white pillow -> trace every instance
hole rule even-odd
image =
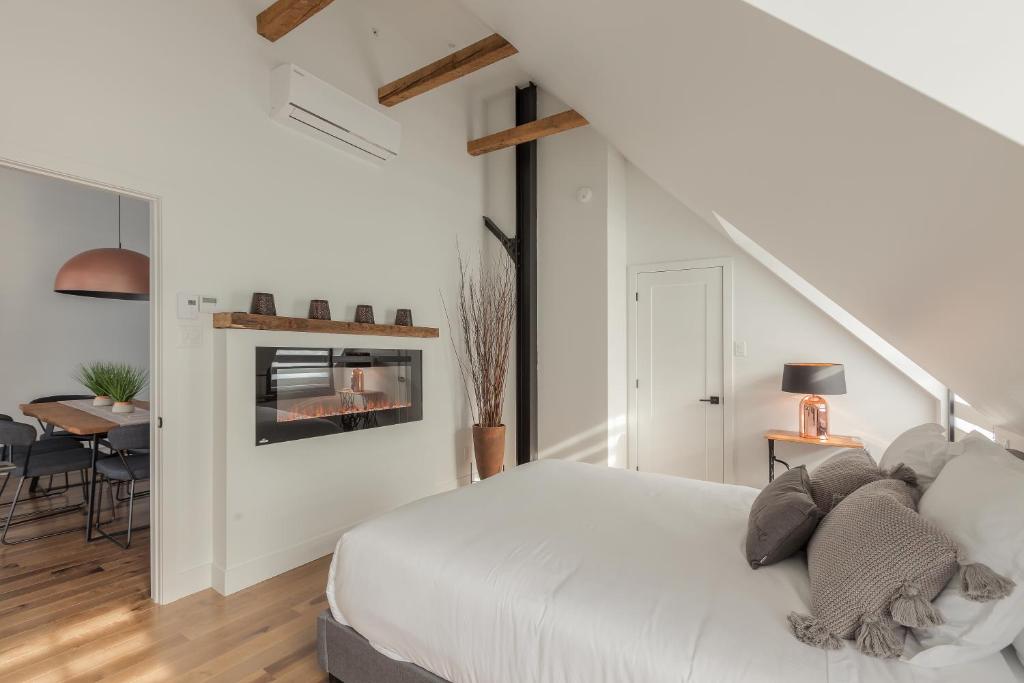
[[[923,424],[906,431],[897,437],[885,451],[880,461],[880,468],[890,469],[902,463],[912,468],[917,475],[919,484],[923,490],[928,488],[948,461],[959,454],[958,449],[952,449],[947,437],[946,429],[938,424]]]
[[[1024,631],[1022,631],[1015,640],[1013,644],[1018,657],[1024,666]]]
[[[1008,455],[1006,451],[979,432],[973,432],[957,442],[951,444],[947,439],[947,430],[939,424],[923,424],[906,431],[897,437],[886,450],[880,461],[880,468],[890,469],[902,463],[912,468],[917,475],[917,479],[922,491],[927,490],[946,464],[955,457],[962,455],[984,455],[1001,457]]]
[[[990,439],[980,432],[974,431],[969,434],[954,445],[959,447],[964,455],[979,455],[999,458],[1008,457],[1015,459],[1007,450]]]
[[[922,497],[919,508],[920,514],[936,524],[960,544],[966,562],[982,562],[996,572],[1014,581],[1017,585],[1008,597],[988,602],[972,602],[960,595],[958,578],[952,580],[933,603],[946,622],[942,625],[926,629],[915,629],[914,634],[924,650],[909,658],[912,663],[927,666],[937,666],[972,661],[1005,648],[1024,630],[1024,461],[1017,460],[1001,449],[1001,455],[979,441],[979,437],[999,449],[982,435],[966,439],[965,455],[950,461]],[[997,457],[975,457],[979,454],[991,454]]]

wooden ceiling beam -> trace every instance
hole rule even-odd
[[[379,103],[389,107],[431,90],[517,53],[516,48],[498,34],[494,34],[383,86],[378,89]]]
[[[273,43],[288,33],[333,2],[333,0],[277,0],[257,16],[257,32],[262,36]]]
[[[573,109],[474,140],[468,142],[467,149],[470,155],[476,156],[549,136],[561,132],[588,125],[588,121]]]

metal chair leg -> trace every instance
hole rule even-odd
[[[7,543],[6,538],[7,533],[12,521],[17,502],[19,498],[25,479],[23,476],[19,480],[14,498],[11,502],[7,517],[2,534],[0,534],[0,543],[5,544]]]
[[[126,536],[125,549],[129,548],[131,540],[134,500],[135,479],[132,479],[129,485],[128,517],[127,522],[127,531]]]
[[[83,469],[84,470],[80,470],[80,476],[81,480],[80,485],[82,492],[83,498],[83,502],[88,502],[88,477],[87,470]]]
[[[68,529],[58,531],[15,540],[8,540],[7,535],[10,527],[16,525],[39,521],[48,518],[80,510],[80,506],[76,505],[60,507],[43,513],[27,513],[15,522],[15,510],[21,494],[26,478],[20,477],[14,498],[11,502],[3,530],[0,534],[0,544],[7,545],[15,545],[28,542],[76,532],[79,530],[73,527]]]
[[[95,523],[95,530],[97,537],[103,537],[123,549],[129,549],[132,533],[150,528],[148,524],[133,529],[135,490],[135,481],[131,479],[127,482],[116,482],[120,483],[128,483],[129,488],[128,505],[128,512],[127,527],[125,531],[108,532],[103,529],[104,524],[101,520],[102,490],[93,496],[100,500],[100,508],[94,512]],[[115,481],[104,478],[110,492],[112,492]],[[108,524],[116,519],[112,505],[111,518]],[[116,537],[125,535],[125,539],[123,543]],[[142,492],[140,496],[144,495],[149,492]]]

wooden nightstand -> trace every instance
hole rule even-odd
[[[859,438],[851,436],[833,435],[826,439],[809,438],[801,436],[798,432],[778,430],[764,432],[764,437],[768,442],[769,464],[769,482],[774,480],[774,468],[776,461],[786,466],[787,470],[791,468],[787,462],[775,457],[775,441],[780,441],[831,447],[854,448],[863,448],[863,443]]]

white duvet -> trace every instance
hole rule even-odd
[[[1015,681],[1001,655],[953,669],[926,669],[862,656],[849,646],[832,653],[797,643],[786,627],[789,611],[808,612],[808,577],[802,557],[754,571],[745,562],[743,546],[749,508],[758,491],[754,489],[550,460],[525,465],[480,483],[413,503],[352,529],[339,541],[330,572],[328,598],[334,618],[353,627],[385,655],[414,663],[454,683],[619,683],[763,681],[812,682]]]

